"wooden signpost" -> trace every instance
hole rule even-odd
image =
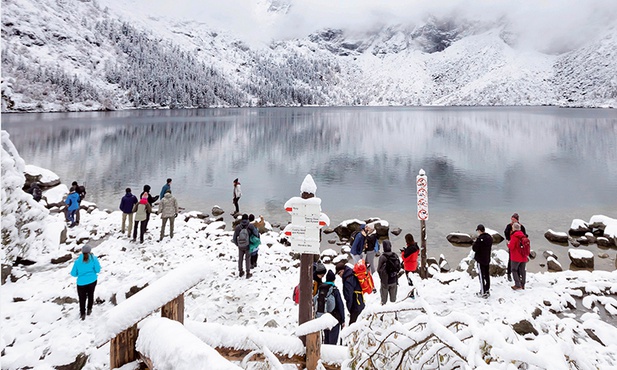
[[[428,277],[427,264],[426,241],[426,222],[429,218],[428,207],[428,186],[427,177],[424,170],[420,169],[419,173],[416,179],[417,191],[417,216],[421,224],[421,258],[420,275],[422,279],[426,279]]]
[[[292,252],[301,253],[299,292],[299,325],[313,319],[312,294],[312,271],[313,255],[320,255],[320,228],[329,224],[329,218],[321,212],[321,200],[315,197],[316,186],[311,176],[307,174],[301,187],[302,196],[289,199],[285,204],[285,210],[290,213],[292,218],[291,222],[284,230],[284,234],[290,239]],[[301,338],[306,347],[306,367],[310,370],[316,369],[320,356],[320,331]]]

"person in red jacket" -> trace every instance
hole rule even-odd
[[[515,222],[512,226],[513,232],[511,235],[510,240],[508,244],[508,248],[510,252],[510,256],[512,263],[512,273],[515,285],[511,287],[514,290],[519,290],[524,289],[526,278],[526,264],[528,261],[528,256],[524,254],[521,244],[522,239],[525,235],[521,230],[521,225]]]
[[[416,242],[415,242],[412,234],[409,233],[405,235],[406,247],[405,249],[401,250],[401,256],[403,261],[403,265],[406,277],[409,285],[412,289],[408,297],[415,298],[415,295],[413,287],[413,282],[410,275],[410,272],[416,272],[418,264],[417,259],[418,261],[419,248]]]

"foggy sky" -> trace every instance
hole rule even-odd
[[[611,26],[615,27],[617,16],[617,0],[397,0],[387,1],[365,0],[274,0],[274,4],[290,4],[288,14],[267,12],[267,8],[273,0],[176,0],[172,2],[165,0],[127,0],[144,12],[203,22],[216,29],[227,30],[248,41],[266,42],[272,39],[301,38],[322,28],[341,28],[351,33],[370,30],[383,25],[400,24],[416,24],[430,15],[440,18],[454,16],[474,21],[503,23],[506,18],[510,30],[517,34],[522,46],[544,51],[568,49],[578,46]]]

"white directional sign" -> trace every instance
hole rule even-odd
[[[292,251],[299,253],[316,254],[320,254],[320,236],[319,229],[329,223],[328,217],[321,213],[321,200],[317,198],[303,199],[299,197],[293,197],[285,205],[285,209],[292,215],[292,222],[284,230],[284,234],[289,238],[292,247]]]
[[[429,216],[428,207],[428,188],[427,177],[423,169],[421,169],[416,179],[417,191],[417,216],[418,220],[424,221],[428,220]]]

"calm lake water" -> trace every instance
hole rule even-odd
[[[323,210],[332,220],[332,228],[347,219],[379,217],[404,230],[401,236],[392,238],[395,248],[402,247],[404,233],[411,232],[419,240],[419,222],[416,218],[415,178],[421,168],[427,172],[429,186],[428,255],[437,257],[443,252],[453,267],[470,249],[451,246],[445,238],[449,232],[473,233],[478,222],[502,233],[513,212],[518,212],[531,237],[532,248],[540,252],[549,248],[559,254],[563,267],[568,268],[567,248],[548,243],[542,235],[549,229],[566,232],[574,218],[588,220],[595,213],[617,218],[617,111],[606,109],[568,109],[548,107],[464,108],[372,108],[290,108],[126,111],[118,112],[33,114],[2,114],[2,125],[26,162],[55,171],[66,185],[75,180],[86,184],[89,199],[103,208],[116,209],[127,186],[138,192],[148,183],[157,195],[168,176],[173,179],[172,190],[183,208],[210,213],[213,205],[218,205],[228,212],[232,210],[232,180],[239,177],[242,187],[241,211],[264,215],[271,222],[285,224],[291,219],[282,207],[286,200],[300,194],[300,186],[306,174],[314,176]],[[609,259],[596,259],[596,265],[603,269],[614,269],[615,250],[608,250]],[[541,254],[528,268],[535,271],[544,270],[538,265],[545,262]],[[328,247],[333,234],[324,236],[323,248]],[[597,254],[598,248],[587,247]]]

